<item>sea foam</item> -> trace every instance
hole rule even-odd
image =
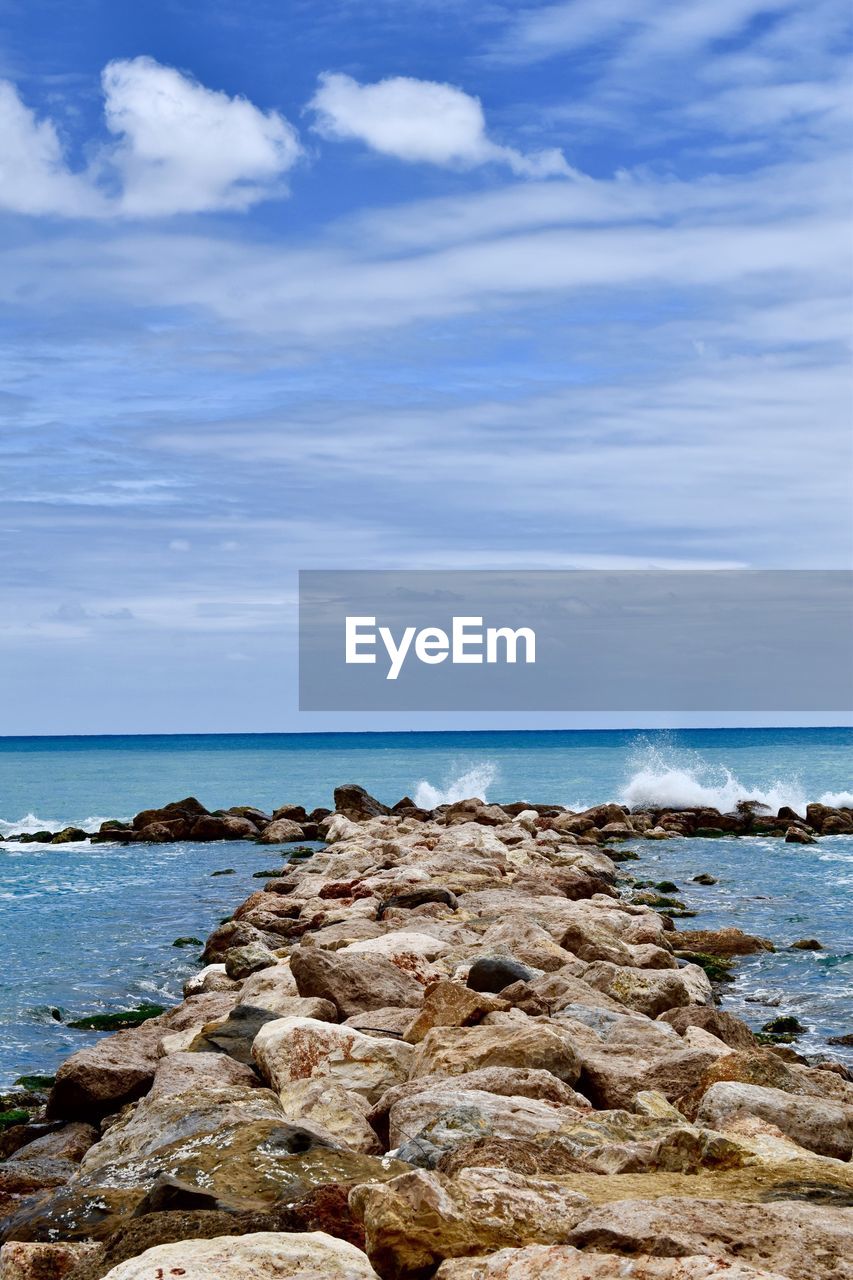
[[[436,787],[426,780],[419,781],[416,787],[414,797],[416,805],[425,809],[432,809],[440,805],[452,803],[465,799],[476,798],[486,801],[488,788],[494,784],[498,773],[497,766],[487,761],[473,766],[449,782],[442,788]]]

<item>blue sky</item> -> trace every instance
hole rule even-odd
[[[845,0],[587,0],[527,5],[436,0],[263,0],[0,2],[0,463],[4,480],[0,522],[0,733],[327,728],[330,719],[296,715],[294,656],[296,570],[311,567],[848,567],[851,562],[849,7]]]

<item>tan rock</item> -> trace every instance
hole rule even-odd
[[[711,1065],[718,1060],[715,1052],[685,1048],[641,1050],[624,1045],[603,1045],[593,1048],[587,1045],[581,1048],[582,1067],[579,1088],[597,1107],[631,1109],[636,1095],[640,1092],[655,1089],[671,1101],[681,1099],[695,1090]]]
[[[680,970],[651,970],[617,966],[600,961],[591,965],[584,976],[586,983],[605,992],[625,1006],[652,1018],[671,1008],[695,1003]],[[711,989],[708,983],[707,996],[711,1000]]]
[[[442,980],[430,987],[425,994],[422,1010],[408,1028],[405,1038],[409,1043],[418,1044],[434,1027],[460,1027],[476,1024],[488,1013],[510,1009],[509,1002],[493,995],[473,991],[462,984],[448,980]]]
[[[436,1074],[456,1076],[485,1067],[531,1068],[549,1071],[559,1079],[570,1084],[576,1081],[580,1072],[580,1062],[576,1051],[565,1037],[546,1025],[537,1025],[526,1020],[517,1025],[466,1027],[438,1027],[431,1030],[416,1048],[412,1065],[412,1076]]]
[[[423,985],[414,977],[404,972],[386,957],[332,952],[311,946],[299,946],[291,953],[291,968],[300,996],[315,996],[333,1001],[342,1019],[367,1010],[390,1007],[419,1007],[423,996]]]
[[[376,1101],[387,1088],[408,1078],[413,1048],[398,1041],[372,1037],[355,1029],[298,1017],[286,1017],[266,1024],[257,1035],[252,1049],[260,1072],[278,1093],[295,1080],[327,1077],[345,1089]]]
[[[416,956],[426,960],[433,960],[443,952],[448,950],[449,944],[441,939],[432,935],[411,930],[396,930],[377,937],[355,941],[344,947],[340,953],[348,955],[357,954],[382,956],[392,960],[398,956]]]
[[[368,1256],[382,1274],[403,1279],[423,1275],[445,1258],[492,1251],[509,1244],[563,1242],[589,1206],[589,1201],[555,1180],[525,1177],[505,1169],[465,1169],[453,1180],[417,1169],[381,1186],[355,1187],[350,1195],[350,1209],[364,1221]]]
[[[525,1138],[559,1132],[564,1124],[578,1119],[579,1108],[525,1097],[500,1095],[474,1088],[450,1087],[449,1083],[434,1085],[391,1105],[388,1118],[390,1147],[395,1148],[417,1135],[446,1112],[464,1110],[477,1120],[480,1130],[498,1137]],[[460,1131],[460,1140],[468,1135]]]
[[[260,844],[273,844],[297,842],[303,840],[303,834],[301,826],[288,818],[282,818],[273,821],[264,827],[258,839]]]
[[[166,1277],[179,1276],[184,1280],[377,1280],[376,1274],[363,1253],[352,1245],[322,1232],[298,1233],[264,1233],[243,1236],[223,1236],[208,1240],[190,1240],[158,1246],[111,1269],[103,1280],[162,1280]]]
[[[571,1234],[571,1242],[585,1250],[634,1256],[645,1253],[671,1257],[698,1255],[715,1256],[780,1272],[788,1280],[850,1280],[849,1258],[853,1257],[853,1219],[848,1211],[800,1201],[760,1204],[682,1197],[663,1196],[654,1200],[621,1200],[593,1208]]]
[[[801,1146],[818,1154],[848,1161],[853,1153],[853,1107],[843,1103],[815,1097],[795,1096],[780,1089],[724,1081],[713,1084],[705,1093],[700,1104],[697,1118],[699,1122],[715,1128],[724,1126],[742,1112],[769,1122]]]
[[[281,961],[275,965],[261,970],[253,974],[245,980],[239,990],[239,1003],[277,1011],[278,1002],[284,999],[300,996],[289,962]]]
[[[0,1277],[4,1280],[65,1280],[77,1265],[87,1260],[94,1260],[100,1252],[101,1245],[88,1243],[37,1243],[9,1242],[0,1249]]]
[[[519,1249],[507,1248],[485,1257],[449,1260],[442,1263],[435,1275],[435,1280],[615,1280],[623,1275],[631,1280],[788,1280],[780,1274],[722,1258],[695,1255],[683,1258],[656,1258],[644,1255],[629,1260],[612,1254],[583,1253],[568,1245],[530,1245]]]
[[[364,1097],[343,1088],[326,1077],[319,1079],[296,1080],[285,1086],[278,1095],[287,1119],[321,1130],[351,1150],[374,1155],[382,1155],[382,1147],[367,1118],[370,1106]]]

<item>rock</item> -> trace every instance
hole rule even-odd
[[[559,1080],[573,1085],[580,1073],[580,1062],[577,1054],[567,1039],[548,1027],[522,1022],[518,1026],[438,1027],[428,1032],[415,1051],[411,1069],[413,1077],[428,1075],[458,1076],[468,1072],[490,1067],[527,1068],[549,1071]]]
[[[824,1098],[843,1103],[848,1106],[853,1105],[853,1086],[833,1072],[823,1069],[812,1069],[794,1062],[784,1062],[778,1050],[756,1049],[749,1051],[735,1051],[711,1065],[699,1083],[694,1109],[702,1095],[711,1085],[721,1081],[727,1081],[778,1089],[798,1096]]]
[[[254,1043],[254,1056],[261,1073],[276,1091],[280,1092],[294,1080],[327,1077],[345,1089],[376,1101],[386,1089],[408,1078],[413,1049],[400,1041],[381,1039],[364,1034],[354,1029],[298,1017],[287,1017],[266,1024],[260,1031]]]
[[[449,944],[438,937],[409,930],[396,930],[377,937],[355,941],[340,949],[338,954],[349,955],[359,954],[381,956],[391,959],[398,957],[414,956],[427,960],[432,960],[449,949]]]
[[[158,1246],[113,1268],[103,1280],[160,1280],[164,1277],[180,1276],[184,1280],[310,1280],[376,1280],[376,1274],[363,1253],[352,1245],[322,1232],[300,1233],[264,1233],[243,1236],[222,1236],[209,1240],[189,1240]]]
[[[435,1280],[614,1280],[621,1275],[630,1276],[632,1280],[787,1280],[782,1274],[723,1259],[719,1256],[694,1256],[682,1258],[653,1258],[645,1254],[631,1259],[629,1272],[624,1271],[625,1259],[610,1254],[584,1253],[569,1245],[531,1245],[521,1248],[506,1248],[484,1257],[449,1260],[442,1263],[435,1274]]]
[[[423,987],[415,978],[402,972],[392,961],[382,957],[331,953],[316,947],[299,946],[291,953],[291,968],[300,996],[318,996],[333,1002],[342,1020],[366,1010],[388,1007],[415,1007],[420,1005],[423,995]]]
[[[795,950],[812,951],[824,950],[822,944],[816,939],[803,938],[795,941],[791,945],[791,949]]]
[[[692,1005],[664,1011],[657,1020],[667,1023],[683,1036],[689,1027],[698,1027],[710,1032],[725,1044],[735,1050],[748,1050],[755,1047],[756,1041],[748,1026],[740,1019],[733,1015],[709,1005],[701,1006]]]
[[[799,826],[792,825],[787,828],[784,839],[786,843],[791,843],[804,845],[817,843],[816,838],[803,828]]]
[[[0,1249],[0,1275],[3,1280],[65,1280],[75,1268],[87,1260],[92,1260],[100,1254],[101,1245],[82,1243],[37,1243],[9,1242]]]
[[[798,1097],[779,1089],[727,1081],[712,1084],[703,1096],[697,1114],[697,1121],[713,1128],[722,1129],[742,1112],[756,1116],[774,1125],[799,1145],[818,1154],[848,1161],[853,1151],[853,1106],[841,1102],[813,1097]]]
[[[405,1038],[408,1043],[418,1044],[433,1027],[461,1027],[475,1024],[490,1012],[510,1009],[509,1002],[488,994],[471,990],[459,983],[443,979],[427,989],[421,1011],[407,1029]]]
[[[582,1069],[578,1084],[579,1089],[597,1107],[630,1110],[637,1092],[655,1089],[671,1101],[679,1100],[698,1088],[708,1069],[717,1059],[717,1053],[689,1048],[657,1049],[618,1045],[603,1045],[593,1048],[583,1045],[581,1052]]]
[[[849,1280],[848,1260],[853,1254],[853,1222],[846,1211],[798,1202],[775,1204],[754,1204],[697,1198],[663,1196],[654,1200],[621,1200],[593,1208],[571,1233],[571,1242],[582,1249],[630,1256],[647,1253],[660,1257],[718,1256],[780,1273],[788,1280]],[[723,1269],[717,1272],[721,1278],[732,1273]]]
[[[231,948],[225,953],[224,960],[226,976],[235,981],[244,980],[256,972],[277,965],[277,956],[260,942],[252,942],[243,946]]]
[[[379,1186],[355,1187],[350,1196],[350,1208],[364,1223],[368,1256],[382,1275],[404,1280],[427,1276],[442,1259],[492,1251],[500,1247],[537,1241],[547,1243],[563,1241],[589,1206],[589,1200],[555,1181],[528,1178],[507,1170],[468,1169],[452,1180],[419,1169]]]
[[[239,1063],[249,1065],[253,1063],[252,1045],[261,1027],[281,1017],[278,1013],[240,1003],[231,1011],[226,1019],[208,1023],[188,1046],[190,1052],[216,1052],[225,1054]]]
[[[50,843],[56,845],[89,840],[89,833],[82,829],[77,827],[66,827],[52,836]]]
[[[507,957],[495,956],[478,959],[472,964],[467,977],[466,984],[472,990],[487,993],[497,994],[516,982],[529,982],[535,975],[528,967]]]
[[[190,829],[189,838],[194,841],[236,840],[256,836],[258,832],[257,826],[244,817],[229,815],[201,815],[194,820]]]
[[[227,1013],[233,1002],[226,992],[193,997],[177,1008],[130,1030],[119,1032],[72,1055],[59,1067],[47,1108],[51,1117],[69,1120],[95,1121],[142,1096],[151,1085],[159,1058],[162,1040],[169,1032],[186,1030],[193,1025]]]
[[[284,1112],[290,1120],[304,1124],[326,1133],[350,1149],[372,1155],[382,1155],[382,1147],[367,1118],[369,1105],[362,1095],[346,1090],[327,1077],[298,1080],[284,1086],[279,1095]]]
[[[205,964],[223,963],[227,952],[231,949],[257,943],[265,944],[266,940],[264,935],[250,923],[243,920],[232,920],[224,923],[215,929],[207,940],[202,957]]]
[[[853,1034],[845,1034],[828,1038],[827,1043],[831,1045],[835,1045],[849,1047],[853,1047]]]
[[[353,822],[360,823],[376,817],[390,814],[390,809],[370,795],[364,788],[356,784],[345,784],[336,788],[334,792],[334,801],[336,813],[342,815]]]
[[[369,1010],[346,1019],[343,1025],[353,1027],[366,1033],[406,1040],[408,1030],[412,1023],[416,1010],[408,1008],[393,1008]]]
[[[252,1005],[278,1012],[282,1002],[299,997],[297,986],[288,963],[277,964],[257,971],[244,981],[239,990],[240,1003]],[[280,1009],[284,1013],[292,1010]]]
[[[593,987],[597,987],[626,1007],[652,1018],[667,1010],[692,1003],[691,994],[681,970],[648,970],[614,965],[599,961],[590,966],[585,975],[585,981]],[[707,983],[707,1000],[711,999],[711,987]]]
[[[303,830],[299,824],[287,818],[280,818],[268,823],[262,830],[259,837],[259,843],[267,845],[271,844],[292,843],[303,839]]]
[[[413,1094],[409,1094],[392,1103],[388,1112],[388,1138],[392,1149],[416,1136],[446,1113],[465,1109],[469,1116],[478,1116],[479,1131],[503,1138],[531,1138],[559,1132],[564,1124],[574,1122],[585,1110],[579,1107],[519,1096],[493,1093],[477,1086],[480,1072],[471,1072],[471,1078],[462,1081],[454,1077],[452,1086],[447,1080],[434,1083],[424,1082],[426,1087]],[[460,1132],[460,1140],[469,1135]],[[379,1106],[386,1105],[383,1097]]]
[[[16,1164],[36,1159],[62,1159],[78,1163],[99,1138],[99,1131],[93,1125],[77,1122],[73,1122],[34,1139],[15,1151],[14,1158]]]
[[[474,822],[493,827],[509,823],[509,816],[499,805],[488,805],[482,800],[474,798],[453,802],[445,808],[442,816],[446,826],[452,826],[468,822]]]
[[[705,886],[710,886],[719,883],[718,879],[709,873],[700,873],[692,878],[693,882]]]
[[[396,909],[411,910],[428,903],[435,903],[447,906],[451,911],[455,911],[458,905],[456,895],[449,890],[439,887],[428,887],[394,894],[384,901],[380,909],[379,919],[387,910]]]
[[[732,956],[757,954],[763,951],[774,951],[775,947],[769,940],[743,933],[740,929],[733,927],[726,927],[716,930],[699,930],[679,931],[675,940],[682,949],[727,958]]]
[[[204,993],[218,991],[232,991],[236,993],[239,989],[239,984],[227,976],[224,964],[217,963],[207,965],[184,983],[183,992],[185,998]]]

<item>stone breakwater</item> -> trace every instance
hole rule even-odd
[[[853,1273],[853,1084],[841,1063],[806,1061],[789,1045],[759,1044],[748,1026],[716,1005],[713,963],[773,946],[736,929],[682,930],[675,910],[622,887],[619,840],[772,830],[793,841],[853,829],[849,809],[761,817],[751,805],[733,814],[629,812],[610,804],[576,815],[556,807],[459,803],[428,813],[406,802],[389,812],[357,787],[336,792],[336,813],[245,816],[265,843],[308,838],[313,824],[327,845],[265,881],[206,941],[202,969],[187,982],[183,1004],[78,1051],[62,1065],[46,1097],[35,1079],[5,1103],[13,1120],[0,1133],[1,1280],[368,1280],[611,1280],[849,1280]],[[141,815],[126,830],[128,840],[193,838],[197,820],[244,816],[191,812],[186,801]]]

